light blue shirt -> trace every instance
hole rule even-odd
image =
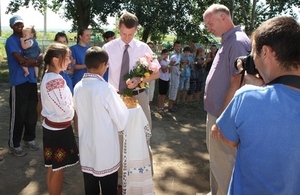
[[[182,55],[181,57],[181,61],[186,60],[190,61],[189,62],[185,67],[185,68],[182,69],[181,74],[180,76],[189,77],[191,76],[191,65],[194,61],[193,57],[190,55],[191,56],[186,56]]]
[[[299,101],[300,97],[300,91],[292,89],[281,84],[275,84],[264,87],[260,87],[247,85],[238,90],[229,105],[217,120],[217,124],[220,128],[224,137],[233,142],[239,142],[233,174],[230,184],[228,194],[247,195],[299,194],[300,188],[300,105]]]

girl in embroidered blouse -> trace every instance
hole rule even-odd
[[[74,116],[74,109],[72,99],[72,94],[64,79],[59,73],[67,68],[70,62],[70,50],[66,45],[59,43],[52,43],[47,50],[44,57],[44,61],[49,67],[43,78],[40,86],[42,106],[42,114],[44,118],[42,125],[43,127],[43,143],[45,167],[48,169],[46,174],[48,191],[50,195],[57,195],[61,194],[62,189],[64,168],[77,164],[79,159],[78,154],[78,150],[71,123]]]

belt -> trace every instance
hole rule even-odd
[[[64,128],[64,129],[70,126],[71,125],[71,121],[61,122],[53,122],[49,120],[46,118],[45,119],[45,124],[46,124],[51,127],[56,128]]]
[[[143,88],[141,89],[140,89],[132,91],[133,96],[134,95],[137,95],[145,91],[145,89]]]

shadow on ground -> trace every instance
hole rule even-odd
[[[202,102],[187,103],[189,104],[180,105],[176,113],[168,113],[160,114],[156,112],[156,107],[152,106],[152,112],[153,126],[151,143],[154,161],[154,183],[156,195],[194,195],[198,193],[206,194],[209,190],[209,166],[208,157],[205,140],[205,122],[206,114],[203,110],[202,106]],[[0,83],[0,90],[0,155],[4,156],[4,161],[0,162],[0,193],[7,195],[47,195],[47,191],[45,174],[46,169],[43,162],[42,149],[35,151],[29,151],[25,157],[16,157],[8,153],[8,147],[7,142],[8,138],[9,118],[9,106],[8,102],[9,92],[9,83]],[[83,195],[84,193],[82,173],[78,164],[65,170],[65,174],[63,188],[63,195]],[[40,148],[42,148],[42,132],[41,123],[38,121],[36,132],[37,138]]]
[[[157,112],[153,112],[153,122],[154,124],[153,135],[151,139],[151,143],[154,156],[154,161],[155,173],[154,177],[156,193],[160,195],[165,194],[176,194],[181,195],[201,193],[207,193],[209,190],[209,168],[208,155],[205,140],[205,127],[206,113],[203,111],[202,102],[191,102],[179,106],[177,112],[173,113],[165,113],[161,115]]]

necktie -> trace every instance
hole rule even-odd
[[[129,45],[125,45],[125,49],[123,53],[121,68],[120,76],[119,87],[119,93],[122,94],[126,88],[126,81],[124,79],[124,74],[125,76],[128,72],[129,74],[129,56],[128,49]]]

